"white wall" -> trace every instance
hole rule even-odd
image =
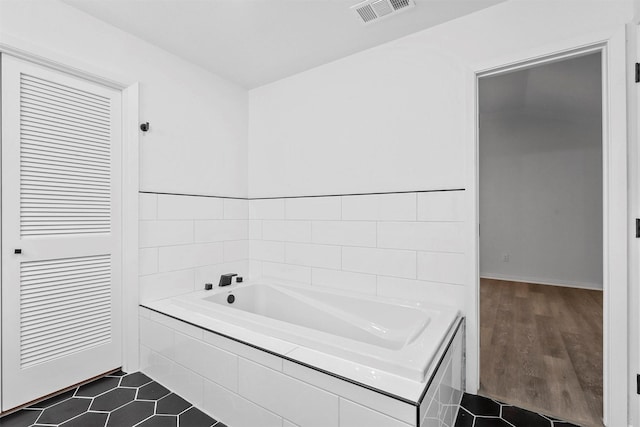
[[[139,120],[151,122],[151,130],[140,137],[140,190],[220,196],[246,197],[247,191],[247,148],[248,98],[246,90],[188,62],[56,0],[0,0],[0,43],[59,62],[70,67],[128,85],[139,82]],[[196,242],[197,235],[180,228],[179,223],[195,224],[196,218],[217,221],[224,211],[204,211],[209,217],[201,218],[203,211],[189,212],[186,218],[142,220],[140,226],[140,273],[140,297],[145,300],[167,296],[200,287],[203,281],[216,280],[221,268],[228,268],[229,251],[235,250],[238,260],[232,267],[239,270],[248,245],[240,239],[233,242],[222,242],[230,237],[223,232],[218,236],[207,235],[207,242]],[[129,328],[125,344],[127,351],[124,361],[126,369],[137,369],[137,318],[128,318]],[[125,311],[132,310],[137,302],[135,293],[133,301],[125,300]],[[158,209],[149,215],[163,215],[162,209]],[[126,282],[128,289],[135,284]],[[190,206],[190,202],[176,201]]]
[[[479,12],[322,66],[250,91],[249,136],[249,197],[270,197],[465,188],[467,213],[475,206],[476,191],[474,181],[472,148],[475,94],[471,72],[551,52],[560,45],[577,47],[589,39],[607,38],[634,18],[633,0],[574,1],[513,0]],[[478,337],[474,333],[477,329],[477,296],[472,282],[474,265],[471,258],[467,264],[464,285],[468,287],[465,310],[468,316],[467,353],[467,378],[472,390],[477,383]],[[475,225],[466,223],[465,242],[469,253],[473,253]],[[618,70],[628,66],[620,61]]]
[[[602,289],[602,181],[601,128],[598,121],[575,123],[524,113],[500,113],[481,116],[480,167],[480,273],[482,277],[537,283],[573,286]]]
[[[140,137],[140,191],[203,195],[247,197],[247,150],[248,96],[246,90],[154,46],[56,0],[1,0],[0,5],[0,41],[38,53],[53,54],[67,64],[128,84],[140,82],[140,120],[150,122],[151,130]],[[205,282],[216,282],[220,274],[229,271],[248,273],[247,209],[246,202],[231,199],[140,194],[140,298],[144,302],[201,288]]]
[[[504,75],[482,78],[479,85],[480,123],[479,158],[480,166],[480,276],[508,280],[574,286],[602,289],[603,232],[602,183],[601,68],[600,55],[591,55]]]
[[[0,42],[13,44],[17,42],[23,47],[52,51],[71,63],[101,75],[116,76],[126,84],[140,82],[140,119],[151,123],[151,131],[141,137],[140,190],[224,196],[246,196],[247,180],[246,158],[247,154],[247,91],[173,55],[56,0],[1,0],[0,5]]]
[[[467,186],[465,171],[466,123],[474,119],[467,116],[468,107],[474,100],[467,81],[469,69],[477,64],[512,54],[542,47],[547,44],[588,34],[613,26],[621,26],[633,18],[632,1],[536,1],[514,0],[351,56],[250,91],[249,156],[249,195],[254,197],[331,194],[459,188]]]

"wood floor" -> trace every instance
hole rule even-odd
[[[480,394],[528,409],[560,418],[583,426],[602,427],[602,332],[602,292],[589,290],[486,279],[482,279],[480,289],[481,333],[481,377]]]

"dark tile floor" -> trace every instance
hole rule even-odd
[[[227,427],[222,423],[217,421],[194,407],[187,401],[140,372],[129,374],[117,372],[51,398],[4,417],[0,418],[0,427],[214,427]],[[464,394],[455,427],[578,427],[575,425],[476,395]]]
[[[547,416],[539,414],[481,396],[467,394],[465,393],[462,400],[455,427],[579,427],[574,424],[569,423]]]
[[[134,427],[227,427],[222,423],[217,421],[191,405],[190,403],[140,372],[129,374],[118,372],[104,377],[6,416],[0,419],[0,427]]]

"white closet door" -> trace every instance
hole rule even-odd
[[[121,92],[3,55],[2,60],[2,302],[2,409],[7,410],[121,366],[121,335],[120,312],[121,272]]]

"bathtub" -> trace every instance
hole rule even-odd
[[[307,404],[298,400],[294,405],[282,402],[304,395],[313,396],[304,414],[313,414],[319,420],[338,409],[339,416],[318,421],[319,425],[354,425],[333,420],[353,419],[353,408],[373,410],[376,416],[392,417],[409,426],[452,426],[464,388],[463,345],[463,320],[456,309],[428,303],[376,297],[305,285],[259,281],[192,293],[141,304],[141,369],[153,377],[194,401],[202,403],[201,409],[235,426],[278,424],[298,415],[294,408]],[[261,420],[237,418],[239,413],[265,411]],[[340,405],[318,403],[329,399],[327,393],[336,398]],[[372,414],[359,415],[354,419],[373,420]],[[180,380],[195,373],[193,380]],[[231,407],[245,409],[227,412]]]
[[[211,316],[260,333],[355,362],[370,367],[418,381],[423,381],[435,354],[458,315],[457,310],[445,307],[430,306],[422,302],[397,301],[301,286],[265,283],[235,285],[209,292],[200,292],[172,299],[172,303],[204,315]]]

